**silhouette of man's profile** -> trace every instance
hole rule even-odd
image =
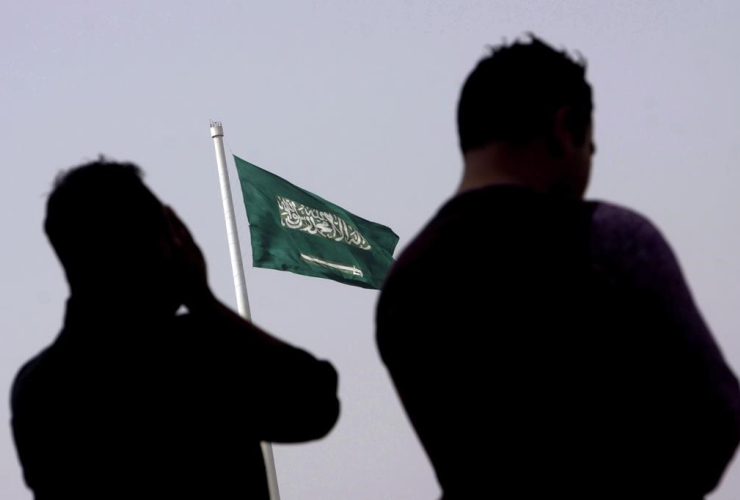
[[[466,79],[458,105],[458,130],[465,168],[460,188],[402,253],[386,279],[377,308],[377,343],[406,411],[432,463],[446,499],[699,499],[716,487],[740,440],[740,396],[737,380],[725,362],[693,300],[671,249],[656,227],[636,212],[606,203],[584,201],[593,155],[591,87],[585,79],[585,64],[533,37],[494,48]]]
[[[338,417],[337,376],[333,366],[271,336],[235,314],[215,298],[207,284],[205,260],[182,221],[143,184],[139,167],[102,160],[73,169],[59,177],[48,200],[45,230],[65,270],[71,292],[62,331],[53,343],[21,368],[12,390],[12,428],[26,483],[38,499],[137,498],[268,498],[260,441],[299,442],[321,438],[330,431]],[[187,314],[175,314],[184,304]]]

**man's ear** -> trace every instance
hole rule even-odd
[[[564,106],[557,109],[554,115],[551,123],[551,127],[546,136],[547,147],[550,154],[555,158],[562,158],[573,147],[572,140],[573,138],[568,126],[568,122],[570,113],[570,106]]]
[[[552,132],[554,141],[557,145],[559,151],[563,153],[567,153],[575,147],[575,143],[573,135],[572,127],[570,126],[572,110],[571,106],[562,106],[555,112],[553,123],[553,132]]]

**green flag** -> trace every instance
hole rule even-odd
[[[254,266],[291,272],[308,276],[321,277],[364,288],[379,289],[387,272],[393,261],[393,253],[399,238],[390,228],[358,217],[312,193],[305,190],[234,155],[249,223]]]

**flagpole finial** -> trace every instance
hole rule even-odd
[[[223,137],[223,127],[221,122],[217,121],[212,121],[211,119],[210,124],[210,129],[212,138],[219,137]]]

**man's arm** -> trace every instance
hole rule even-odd
[[[243,407],[248,403],[249,418],[254,425],[253,431],[260,440],[275,442],[299,442],[321,438],[331,430],[339,416],[339,402],[337,396],[337,374],[331,364],[321,360],[270,335],[243,318],[216,299],[208,285],[204,257],[187,229],[171,209],[165,206],[165,213],[170,225],[169,240],[166,244],[174,262],[179,263],[179,273],[183,295],[183,302],[204,332],[218,331],[217,338],[225,341],[225,345],[219,346],[223,361],[224,385],[234,391],[228,397],[245,404],[235,403]]]
[[[317,359],[307,352],[279,340],[243,318],[226,306],[215,299],[210,309],[200,309],[195,313],[203,327],[203,331],[218,330],[218,337],[229,340],[227,348],[237,349],[235,353],[225,353],[224,362],[234,364],[224,370],[232,380],[226,382],[237,390],[249,388],[247,393],[233,395],[239,400],[248,396],[250,406],[247,410],[260,440],[274,442],[301,442],[321,438],[330,432],[339,417],[340,405],[337,397],[338,379],[336,371],[329,362]]]
[[[701,493],[710,491],[717,486],[740,441],[740,391],[737,380],[722,355],[692,297],[673,251],[655,226],[643,217],[626,209],[607,205],[600,205],[595,209],[592,246],[597,257],[641,305],[653,329],[647,333],[655,336],[660,350],[654,365],[672,372],[661,374],[661,380],[667,381],[661,390],[675,403],[671,408],[666,408],[666,420],[676,431],[668,445],[677,452],[670,459],[675,461],[675,480],[686,480]]]

